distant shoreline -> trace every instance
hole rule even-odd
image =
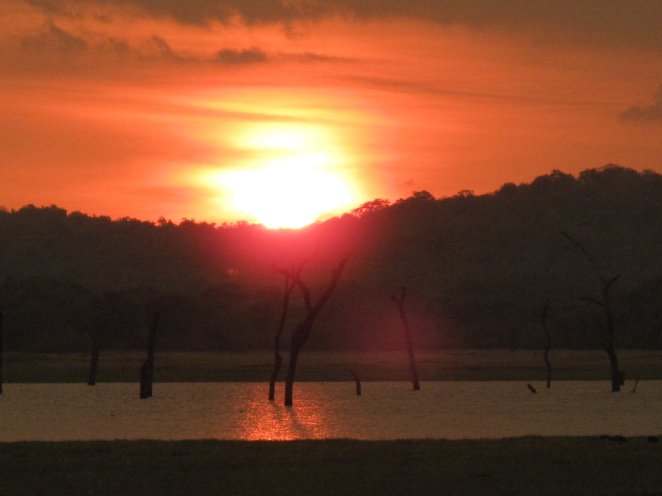
[[[435,352],[417,352],[421,381],[444,380],[511,380],[544,381],[545,373],[541,352],[536,350],[452,350]],[[266,350],[245,352],[156,352],[155,382],[267,382],[271,371],[272,352]],[[297,373],[297,381],[353,381],[349,370],[355,371],[362,381],[409,381],[406,352],[337,352],[303,351]],[[90,355],[83,353],[66,353],[62,354],[11,352],[4,354],[3,373],[4,383],[27,383],[86,382]],[[554,380],[609,380],[609,366],[606,354],[600,350],[552,350],[550,357],[554,370]],[[138,382],[140,364],[146,355],[142,352],[102,351],[98,367],[97,382]],[[646,380],[662,379],[662,350],[621,350],[619,356],[626,378],[626,388],[637,379]]]

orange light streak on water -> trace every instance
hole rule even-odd
[[[323,404],[328,404],[328,398],[311,394],[307,391],[295,391],[295,407],[291,409],[282,405],[283,391],[277,391],[277,401],[273,403],[266,403],[266,389],[263,396],[252,396],[245,404],[244,414],[239,420],[236,426],[237,438],[245,440],[259,440],[278,441],[314,438],[318,439],[330,437],[326,416],[324,411]]]

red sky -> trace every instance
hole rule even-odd
[[[2,0],[0,14],[0,205],[16,209],[26,204],[51,205],[102,215],[218,221],[254,220],[288,199],[316,207],[312,213],[344,211],[376,197],[393,200],[422,189],[442,197],[466,188],[480,193],[494,190],[504,183],[528,181],[555,168],[571,173],[613,162],[637,169],[662,169],[662,2],[601,0],[551,1],[359,0]]]

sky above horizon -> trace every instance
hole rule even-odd
[[[573,173],[611,163],[662,172],[662,1],[579,0],[570,2],[513,0],[217,0],[3,0],[0,13],[0,206],[55,205],[92,214],[155,220],[161,217],[215,222],[258,221],[270,225],[302,225],[320,216],[347,211],[373,198],[398,199],[423,189],[440,198],[465,189],[480,193],[496,190],[505,182],[527,182],[554,169]]]

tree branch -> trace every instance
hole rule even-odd
[[[298,274],[296,274],[294,281],[299,288],[302,294],[307,313],[310,314],[313,309],[312,305],[310,292],[309,290],[302,281]]]
[[[604,290],[608,292],[612,285],[620,279],[621,275],[620,274],[615,276],[614,276],[605,283],[605,285]]]
[[[404,301],[406,297],[406,290],[404,286],[401,286],[401,291],[399,296],[394,295],[390,295],[391,300],[399,307],[401,307],[404,303]]]
[[[317,302],[314,306],[309,313],[309,317],[315,318],[318,313],[335,290],[338,281],[344,269],[350,258],[350,254],[347,254],[340,262],[336,267],[332,273],[331,280],[327,288],[324,293],[320,296]]]
[[[602,302],[591,297],[585,296],[583,297],[581,297],[581,301],[587,301],[595,304],[601,307],[604,307],[605,305],[606,304]]]
[[[595,261],[591,255],[578,240],[575,239],[569,234],[565,231],[561,231],[561,235],[562,235],[568,239],[579,252],[584,256],[587,261],[593,265],[595,265]]]

